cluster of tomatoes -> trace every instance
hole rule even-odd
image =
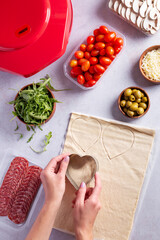
[[[106,26],[100,26],[99,29],[95,29],[92,36],[88,36],[87,40],[87,44],[81,44],[80,49],[74,53],[76,59],[72,59],[70,62],[70,67],[72,68],[70,73],[73,78],[77,78],[77,82],[82,85],[86,87],[91,87],[96,84],[96,83],[108,67],[115,58],[116,56],[121,50],[123,46],[123,39],[119,37],[117,37],[115,32],[111,31],[110,32]]]

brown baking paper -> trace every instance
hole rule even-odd
[[[101,203],[102,207],[96,219],[94,227],[94,238],[109,240],[127,240],[131,231],[135,212],[139,197],[153,142],[155,133],[154,130],[131,126],[117,122],[108,121],[94,117],[73,113],[70,120],[63,152],[75,153],[81,155],[91,155],[97,159],[99,163],[99,170],[102,183]],[[63,200],[54,225],[54,228],[74,234],[74,227],[72,215],[72,201],[75,196],[75,189],[67,179],[66,181],[66,189]]]

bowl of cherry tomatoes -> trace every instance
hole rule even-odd
[[[125,43],[125,37],[116,30],[112,28],[108,25],[108,26],[101,25],[100,27],[95,29],[92,34],[87,37],[86,40],[79,44],[79,49],[78,47],[74,50],[66,61],[64,65],[64,72],[67,78],[84,90],[92,89],[97,86],[102,78],[102,76],[115,61],[118,57],[119,54],[124,47]]]

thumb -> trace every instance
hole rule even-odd
[[[58,174],[60,174],[65,177],[65,176],[69,162],[69,156],[66,156],[61,162],[59,169]]]
[[[75,204],[80,205],[84,205],[86,190],[86,184],[83,182],[82,182],[78,191],[76,198]]]

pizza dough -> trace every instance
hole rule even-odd
[[[80,157],[80,156],[76,154],[72,154],[71,156],[70,154],[70,160],[66,175],[69,180],[74,187],[78,190],[79,188],[81,183],[85,181],[86,185],[90,183],[94,176],[96,172],[97,170],[98,172],[98,162],[91,156],[87,155]]]
[[[155,134],[154,130],[131,126],[117,122],[108,121],[94,117],[72,113],[65,142],[63,151],[83,155],[90,155],[99,161],[99,172],[101,177],[102,185],[101,201],[102,207],[96,219],[94,227],[94,238],[106,240],[128,240],[131,229],[138,200],[143,182],[146,169]],[[74,224],[72,216],[72,201],[75,195],[75,189],[70,182],[66,179],[66,189],[63,200],[54,225],[54,228],[74,234]],[[93,180],[91,186],[95,185]]]

